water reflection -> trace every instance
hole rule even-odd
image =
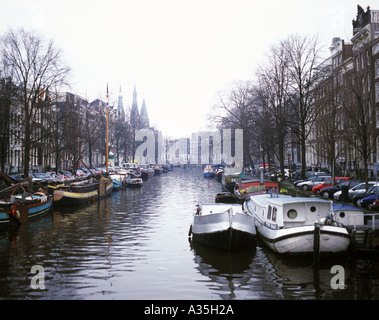
[[[228,253],[188,242],[188,230],[191,223],[195,205],[199,203],[214,202],[215,195],[222,190],[220,183],[214,180],[204,180],[200,169],[176,169],[172,172],[149,179],[140,189],[126,189],[115,192],[109,197],[89,206],[68,208],[55,208],[52,213],[15,229],[0,231],[0,299],[7,299],[258,299],[379,299],[379,259],[363,256],[334,261],[330,260],[322,261],[318,270],[310,267],[311,262],[300,259],[283,259],[257,244],[256,248]],[[331,274],[330,269],[333,264],[340,264],[345,268],[346,290],[333,290],[330,286]],[[45,269],[45,289],[35,290],[31,288],[31,267],[39,264]]]
[[[210,285],[211,290],[213,290],[223,299],[233,299],[237,297],[236,292],[239,289],[247,286],[251,276],[251,264],[256,252],[255,246],[232,252],[207,247],[196,242],[190,241],[190,244],[194,251],[194,261],[197,266],[196,268],[202,275],[207,277],[211,280]]]

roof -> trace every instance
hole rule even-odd
[[[272,197],[271,199],[270,195],[265,194],[263,195],[252,196],[251,198],[255,198],[258,202],[264,205],[269,203],[277,205],[283,205],[291,203],[300,203],[298,202],[307,203],[330,203],[333,201],[324,199],[309,197],[294,197],[287,195],[280,195],[277,197]]]

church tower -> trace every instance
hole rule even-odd
[[[123,99],[121,89],[121,85],[120,88],[118,99],[118,106],[117,113],[119,120],[120,118],[122,122],[125,122],[125,113],[123,103]]]
[[[132,127],[132,128],[137,129],[139,128],[139,113],[137,99],[137,95],[136,88],[134,85],[133,99],[131,111],[130,118],[130,123]]]
[[[146,106],[145,100],[143,100],[142,107],[141,106],[140,121],[140,128],[149,128],[149,119]]]

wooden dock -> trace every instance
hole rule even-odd
[[[379,213],[369,213],[365,212],[364,215],[365,225],[353,225],[348,228],[351,230],[352,240],[352,246],[353,252],[362,252],[379,253]]]

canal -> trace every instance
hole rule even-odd
[[[170,172],[152,177],[139,189],[127,189],[114,192],[109,197],[86,207],[56,208],[46,216],[12,230],[0,230],[0,299],[48,299],[71,300],[75,299],[178,300],[208,300],[251,299],[260,300],[285,299],[289,300],[306,299],[349,299],[362,300],[379,298],[379,259],[369,256],[340,257],[321,261],[319,268],[310,268],[311,262],[300,257],[289,259],[280,258],[257,243],[256,247],[233,253],[229,253],[197,245],[189,241],[188,233],[196,203],[214,202],[215,194],[223,189],[218,181],[203,179],[201,169],[176,169]],[[331,283],[335,274],[330,271],[335,264],[343,267],[343,289],[333,289]],[[44,276],[36,284],[36,275]],[[37,265],[39,273],[34,271]]]

